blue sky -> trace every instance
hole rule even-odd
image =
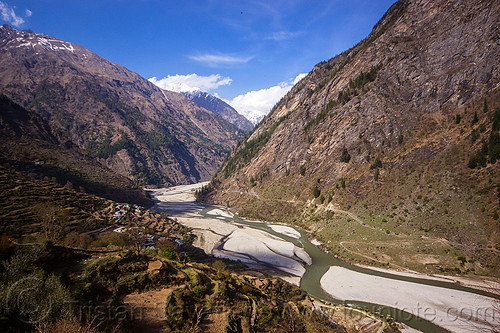
[[[289,89],[297,75],[309,72],[316,63],[330,58],[354,45],[368,35],[374,25],[395,0],[341,0],[324,1],[304,0],[272,1],[198,0],[169,1],[149,0],[63,0],[0,0],[0,21],[21,29],[29,29],[79,44],[112,61],[121,64],[147,78],[157,77],[157,84],[179,90],[196,87],[218,95],[225,100],[236,103],[239,97],[243,109],[246,95],[248,105],[262,108],[255,99],[268,99],[268,103]],[[276,91],[265,94],[271,87]],[[252,91],[262,93],[247,95]]]

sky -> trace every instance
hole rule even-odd
[[[274,0],[270,1],[252,0],[175,0],[0,0],[0,24],[7,23],[18,29],[29,29],[81,45],[109,60],[122,65],[148,79],[163,88],[176,91],[204,90],[227,101],[241,113],[250,117],[265,113],[301,78],[319,62],[326,60],[353,46],[368,35],[374,26],[395,0],[332,0],[328,1],[306,0]]]

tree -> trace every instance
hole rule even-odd
[[[474,114],[472,122],[472,125],[476,124],[479,120],[478,115],[476,110],[474,113]]]
[[[177,260],[177,254],[175,250],[169,247],[165,246],[162,250],[161,255],[167,259],[170,260]]]
[[[57,241],[59,240],[64,229],[64,223],[69,219],[69,212],[62,207],[49,203],[41,203],[34,206],[33,209],[40,219],[41,223],[44,233],[46,239],[53,241]]]
[[[497,108],[493,116],[492,125],[492,131],[495,131],[500,130],[500,108]]]
[[[140,255],[140,252],[143,246],[147,241],[147,231],[145,227],[134,226],[130,226],[126,228],[126,233],[129,243],[135,248],[137,255]]]
[[[221,272],[226,270],[227,268],[227,266],[224,261],[220,260],[215,260],[217,261],[213,262],[212,266],[217,272]]]

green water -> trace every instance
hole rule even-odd
[[[288,226],[300,233],[301,237],[298,239],[284,235],[273,230],[268,224],[261,222],[257,222],[244,220],[236,216],[230,218],[225,217],[225,221],[230,221],[246,225],[255,229],[261,230],[303,248],[308,253],[312,260],[312,264],[306,266],[306,271],[301,280],[300,287],[311,296],[319,300],[336,304],[341,304],[361,308],[371,312],[389,316],[395,320],[423,332],[449,332],[431,322],[418,317],[412,314],[398,309],[365,302],[353,301],[347,301],[343,302],[334,298],[328,294],[321,288],[320,281],[322,277],[331,266],[339,266],[357,272],[391,279],[468,292],[491,297],[500,298],[486,292],[462,286],[454,283],[397,275],[352,265],[336,258],[329,254],[324,252],[308,240],[309,234],[299,228]],[[206,218],[213,218],[214,216],[206,213],[216,207],[207,207],[199,213]]]

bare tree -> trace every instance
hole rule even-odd
[[[69,219],[69,212],[62,207],[49,203],[40,203],[33,207],[34,211],[40,219],[43,230],[46,238],[50,240],[55,241],[59,240],[64,229],[64,223]]]
[[[201,321],[202,321],[204,316],[209,312],[207,307],[203,306],[196,305],[194,310],[193,317],[193,322],[192,331],[195,332],[200,328]]]
[[[134,248],[137,254],[138,256],[143,246],[147,241],[147,231],[145,227],[134,226],[130,226],[126,228],[126,234],[129,241]]]

